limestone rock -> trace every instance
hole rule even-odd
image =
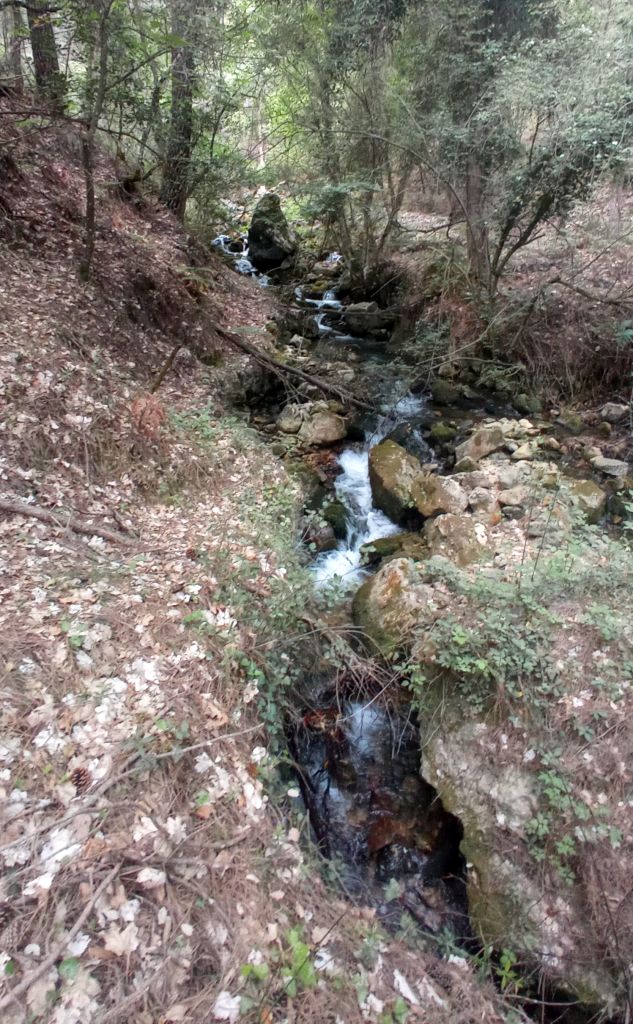
[[[567,482],[566,488],[572,499],[589,523],[594,524],[598,522],[606,512],[607,496],[604,490],[591,480],[574,480]]]
[[[431,474],[422,476],[412,487],[412,497],[418,511],[425,517],[430,517],[438,513],[449,513],[458,514],[466,510],[468,503],[468,498],[465,491],[458,482],[449,477],[443,477]]]
[[[289,403],[282,411],[277,419],[277,426],[283,433],[290,434],[297,434],[302,426],[304,419],[304,411],[306,407],[295,403]]]
[[[369,456],[369,474],[374,504],[396,523],[403,523],[414,506],[413,491],[414,485],[420,481],[423,475],[420,461],[392,440],[386,440],[371,449]]]
[[[500,491],[498,495],[498,502],[501,507],[509,506],[516,507],[523,507],[527,504],[529,497],[529,488],[523,485],[517,485],[515,487]]]
[[[500,936],[520,959],[533,964],[552,984],[572,988],[581,999],[609,1003],[614,999],[614,982],[602,960],[586,909],[573,889],[566,888],[547,865],[534,869],[525,853],[526,826],[539,810],[539,796],[533,773],[519,764],[498,764],[493,727],[482,722],[464,721],[440,728],[435,724],[423,743],[424,777],[437,789],[446,810],[458,816],[464,825],[463,853],[474,869],[468,877],[469,913],[475,931],[485,945],[497,941]]]
[[[378,572],[361,586],[353,601],[353,615],[355,624],[384,652],[392,650],[411,636],[415,629],[434,621],[440,615],[446,599],[431,586],[423,582],[414,562],[407,558],[396,558],[383,565]]]
[[[425,523],[424,531],[432,555],[441,555],[462,567],[482,559],[487,551],[488,534],[485,526],[467,515],[444,514]]]
[[[324,407],[324,403],[315,403],[299,429],[298,436],[305,444],[319,446],[331,444],[344,439],[347,433],[347,424],[345,419],[341,416]]]
[[[504,434],[500,427],[496,425],[480,427],[465,441],[456,448],[456,459],[458,463],[467,458],[477,462],[489,454],[504,447],[506,442]]]
[[[491,516],[497,512],[499,507],[496,498],[490,489],[483,487],[474,487],[468,494],[468,504],[473,511]]]
[[[254,266],[261,271],[267,271],[278,267],[287,259],[296,253],[298,246],[297,238],[290,228],[281,208],[280,198],[275,194],[270,192],[259,201],[253,214],[248,234],[249,257]]]
[[[631,414],[631,407],[626,404],[612,402],[608,402],[601,408],[600,413],[601,418],[611,424],[616,424],[626,419]]]
[[[598,471],[615,478],[625,478],[629,473],[629,466],[627,462],[602,456],[598,456],[591,459],[591,465]]]

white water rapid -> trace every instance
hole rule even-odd
[[[345,449],[338,459],[341,471],[335,482],[336,497],[345,505],[347,513],[347,531],[345,540],[339,541],[336,549],[323,553],[316,558],[312,568],[317,586],[322,587],[335,583],[346,589],[358,586],[367,574],[361,563],[361,549],[363,545],[375,540],[401,532],[399,527],[373,505],[369,474],[369,451],[400,424],[415,420],[425,409],[425,399],[408,394],[390,410],[384,411],[373,431],[367,434],[364,443]]]

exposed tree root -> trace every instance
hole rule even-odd
[[[62,511],[57,514],[16,500],[12,501],[0,498],[0,512],[31,517],[58,528],[69,529],[76,533],[91,536],[97,536],[113,543],[129,547],[138,547],[138,542],[108,529],[87,523]]]

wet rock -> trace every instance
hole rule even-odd
[[[299,428],[298,437],[307,445],[321,446],[331,444],[344,439],[347,433],[347,424],[343,417],[329,409],[325,403],[314,402]]]
[[[425,475],[415,482],[412,488],[412,498],[418,511],[425,517],[430,517],[439,513],[446,513],[459,514],[467,509],[468,501],[467,494],[458,482],[449,477],[443,477],[435,475]]]
[[[591,459],[591,464],[595,470],[615,478],[621,478],[626,477],[629,473],[629,466],[627,462],[602,456],[598,456]]]
[[[332,528],[337,539],[345,539],[347,532],[347,511],[345,505],[339,499],[335,498],[328,501],[324,504],[321,510],[321,514],[323,518]]]
[[[468,458],[476,462],[493,452],[504,447],[506,442],[504,434],[500,427],[496,425],[479,427],[470,437],[456,448],[456,470],[463,460]]]
[[[399,425],[391,432],[387,436],[386,440],[391,440],[395,442],[411,454],[417,457],[421,463],[430,460],[433,454],[429,446],[422,436],[418,427],[411,423],[406,422]]]
[[[433,622],[442,612],[446,599],[431,586],[423,582],[414,562],[407,558],[398,558],[388,562],[372,577],[363,584],[354,597],[353,614],[355,624],[384,652],[392,650],[412,634],[413,630]]]
[[[314,317],[314,309],[309,310],[288,309],[279,320],[280,331],[287,337],[300,336],[311,340],[315,340],[319,338],[319,330]]]
[[[629,417],[631,413],[631,406],[623,403],[608,402],[600,409],[600,417],[605,421],[611,424],[616,424],[623,421]]]
[[[254,211],[248,234],[249,257],[256,268],[262,271],[267,271],[281,266],[283,262],[296,253],[298,246],[297,238],[290,228],[281,208],[280,199],[275,193],[268,193],[258,203]]]
[[[343,312],[344,323],[351,334],[360,337],[380,331],[385,325],[385,319],[377,303],[368,301],[354,303],[347,306]]]
[[[413,532],[404,532],[386,537],[380,538],[363,545],[361,549],[361,559],[363,565],[373,566],[392,557],[409,558],[415,561],[420,561],[429,556],[428,546],[424,538],[421,534]]]
[[[396,523],[404,523],[414,506],[413,487],[422,477],[422,469],[418,459],[392,440],[385,440],[371,450],[369,454],[369,474],[374,504]]]
[[[607,496],[604,490],[591,480],[574,480],[566,484],[566,490],[574,503],[584,515],[589,523],[594,524],[598,522],[606,512]]]
[[[336,539],[333,528],[327,524],[324,525],[317,522],[307,522],[304,537],[305,543],[312,548],[315,553],[319,553],[333,550],[336,546]]]
[[[481,560],[488,552],[488,535],[485,526],[467,515],[444,514],[425,523],[424,530],[431,554],[443,556],[462,567]]]
[[[431,441],[440,444],[444,444],[453,440],[457,433],[457,428],[441,421],[440,422],[434,423],[430,431],[430,437]]]

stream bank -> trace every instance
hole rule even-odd
[[[609,947],[621,940],[596,928],[597,907],[587,882],[596,856],[618,861],[619,840],[603,814],[600,830],[584,827],[602,801],[591,766],[573,764],[569,752],[551,753],[551,705],[561,730],[591,730],[603,711],[604,694],[582,670],[582,681],[572,679],[575,645],[561,650],[562,640],[583,632],[582,580],[590,580],[596,595],[625,593],[631,582],[629,561],[612,577],[603,568],[615,551],[603,526],[616,527],[626,513],[630,466],[598,447],[591,420],[523,415],[505,401],[457,388],[434,388],[435,401],[408,395],[389,376],[390,353],[383,337],[347,334],[343,308],[331,287],[320,296],[296,292],[297,303],[271,335],[286,357],[358,385],[359,379],[370,381],[381,413],[368,421],[302,387],[287,403],[279,390],[257,402],[253,420],[288,464],[308,465],[318,484],[306,530],[315,549],[314,584],[326,594],[334,579],[339,600],[354,591],[353,619],[380,657],[399,657],[418,712],[420,741],[396,714],[395,736],[410,735],[407,743],[394,742],[393,709],[349,687],[307,688],[291,744],[316,835],[324,850],[344,862],[343,885],[352,897],[372,901],[390,921],[383,888],[388,875],[398,881],[397,911],[405,910],[430,935],[449,924],[462,940],[466,884],[474,933],[486,948],[509,949],[522,976],[537,975],[550,993],[582,1003],[574,1018],[588,1021],[597,1010],[614,1013],[621,998],[621,967]],[[445,824],[434,836],[449,837],[450,869],[430,876],[428,866],[437,851],[429,842],[429,811],[432,806]],[[621,622],[616,643],[597,628],[593,647],[609,665],[620,665],[631,631]],[[624,696],[615,668],[604,687],[620,707]],[[405,766],[420,742],[424,780]],[[562,796],[556,806],[548,773],[561,780]],[[393,793],[410,786],[413,800],[400,802]],[[446,890],[455,881],[463,887],[458,898]],[[528,595],[537,627],[526,616]]]

